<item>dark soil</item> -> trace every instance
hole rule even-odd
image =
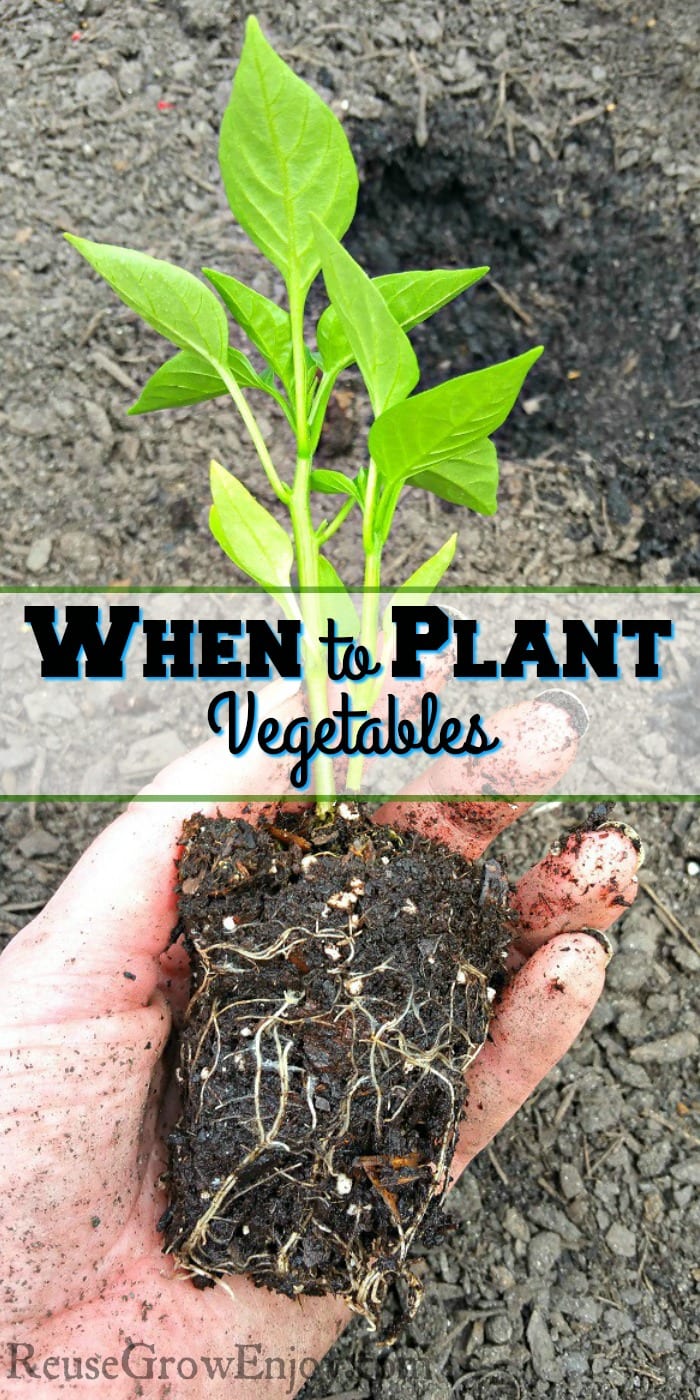
[[[691,548],[672,570],[673,577],[696,577],[700,571],[698,537],[685,511],[698,509],[700,442],[696,399],[699,297],[687,271],[697,257],[695,230],[684,222],[671,234],[657,214],[641,229],[633,198],[635,176],[614,174],[611,128],[577,129],[560,164],[555,187],[543,202],[542,171],[523,154],[483,151],[471,141],[470,123],[447,104],[432,119],[430,159],[416,146],[412,132],[366,123],[360,136],[366,172],[359,217],[348,243],[372,274],[419,266],[452,265],[467,253],[470,265],[490,264],[494,272],[478,293],[467,295],[413,335],[426,386],[463,363],[479,368],[540,341],[547,348],[527,410],[513,415],[498,440],[502,453],[517,458],[547,454],[562,462],[583,451],[610,466],[605,496],[611,521],[628,525],[633,505],[644,512],[638,557],[664,556],[683,539]],[[657,482],[660,461],[673,465],[675,487],[660,499]],[[652,519],[647,507],[653,498],[658,503]]]
[[[192,817],[185,823],[178,879],[180,917],[174,936],[182,935],[193,967],[192,994],[180,1040],[179,1072],[184,1112],[170,1140],[169,1207],[161,1223],[167,1245],[202,1288],[225,1274],[246,1272],[257,1283],[287,1294],[339,1294],[376,1329],[388,1286],[401,1284],[404,1317],[412,1316],[424,1292],[408,1261],[414,1244],[436,1245],[444,1233],[440,1210],[466,1096],[464,1072],[485,1041],[494,991],[503,983],[508,942],[507,884],[494,864],[472,865],[437,844],[375,825],[359,808],[340,803],[332,818],[320,822],[308,808],[300,814],[280,813],[278,826],[254,827],[242,819]]]
[[[362,176],[359,216],[349,242],[373,272],[406,265],[491,265],[491,277],[415,335],[426,383],[449,367],[456,374],[542,341],[547,348],[499,445],[503,468],[499,514],[488,522],[459,514],[460,548],[447,584],[491,582],[496,553],[500,584],[660,583],[696,577],[698,548],[697,287],[698,170],[697,36],[691,9],[660,0],[651,16],[616,0],[473,1],[430,14],[420,0],[367,1],[356,24],[336,1],[282,6],[261,1],[256,12],[274,43],[345,119]],[[85,584],[127,579],[136,585],[223,584],[220,554],[207,532],[207,463],[212,454],[265,495],[265,484],[233,412],[220,404],[130,420],[124,411],[165,353],[163,344],[82,267],[60,237],[61,228],[157,253],[191,268],[218,265],[279,299],[281,280],[232,225],[216,164],[217,131],[241,37],[243,13],[237,5],[174,0],[144,6],[99,0],[7,0],[2,67],[5,170],[0,225],[7,252],[0,492],[4,525],[0,580]],[[427,506],[433,549],[457,524],[454,508],[408,491],[399,511],[386,583],[400,582],[425,538]],[[350,468],[363,458],[366,403],[356,376],[348,375],[333,429],[333,446]],[[293,463],[285,424],[265,411],[264,426],[283,475]],[[359,583],[356,540],[351,529],[336,561],[348,584]]]

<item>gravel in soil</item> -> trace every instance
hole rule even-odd
[[[500,445],[504,466],[500,513],[490,521],[460,519],[461,549],[450,582],[478,583],[488,577],[495,548],[502,559],[500,583],[662,582],[698,573],[697,279],[698,182],[695,35],[691,17],[667,0],[649,16],[605,0],[451,6],[432,18],[413,0],[368,5],[351,25],[334,0],[316,6],[259,4],[260,21],[286,57],[317,86],[347,124],[362,176],[359,217],[350,242],[373,272],[410,265],[491,263],[492,277],[415,335],[427,382],[544,341],[547,350]],[[212,454],[268,495],[234,415],[220,404],[130,420],[124,410],[163,355],[163,344],[94,279],[60,238],[61,228],[159,253],[192,269],[217,264],[279,300],[282,283],[232,224],[218,176],[215,138],[242,32],[239,8],[162,3],[143,8],[123,0],[104,6],[81,0],[69,11],[46,0],[9,0],[2,67],[5,169],[0,225],[6,244],[7,319],[2,331],[5,387],[0,495],[5,525],[0,581],[208,583],[222,580],[217,546],[206,535],[206,465]],[[358,380],[348,375],[335,409],[326,449],[351,460],[368,414]],[[389,582],[399,581],[425,531],[425,498],[409,490],[400,512]],[[283,420],[265,407],[263,418],[277,462],[291,467],[291,447]],[[430,500],[430,532],[442,538],[453,528],[454,508]],[[340,563],[349,583],[357,582],[357,552],[351,531]]]
[[[689,1400],[698,1354],[697,1324],[700,1132],[697,1074],[700,1023],[697,913],[700,830],[693,805],[619,805],[613,813],[641,830],[647,853],[639,899],[610,934],[617,953],[609,968],[605,993],[576,1045],[451,1193],[446,1211],[458,1228],[413,1264],[427,1294],[420,1311],[392,1352],[380,1352],[359,1321],[339,1340],[305,1389],[305,1400],[352,1392],[372,1400],[401,1396],[409,1383],[418,1400],[447,1395],[457,1382],[474,1396],[611,1397],[662,1393]],[[45,902],[86,846],[115,813],[107,806],[39,806],[0,807],[1,933],[10,937]],[[492,848],[515,878],[569,827],[587,816],[583,807],[534,808]],[[545,1332],[551,1343],[551,1367],[545,1371],[541,1341]]]
[[[357,18],[333,0],[273,5],[264,0],[256,10],[270,37],[346,119],[364,179],[354,247],[374,272],[403,263],[492,264],[491,278],[424,331],[417,345],[430,380],[445,360],[454,373],[542,339],[548,347],[500,451],[503,467],[499,514],[491,520],[456,518],[448,505],[406,492],[387,579],[396,583],[459,523],[459,561],[447,581],[457,584],[497,582],[631,584],[689,580],[697,572],[697,390],[688,384],[697,347],[698,71],[694,11],[663,0],[645,12],[628,0],[479,0],[432,10],[415,0],[366,4]],[[259,476],[233,416],[220,406],[130,420],[123,413],[164,347],[82,269],[58,235],[61,228],[154,251],[192,269],[215,262],[279,299],[281,285],[232,225],[217,178],[216,133],[242,31],[242,11],[228,0],[174,0],[145,7],[123,0],[7,0],[4,9],[1,229],[5,244],[0,486],[3,526],[0,583],[223,584],[219,551],[207,533],[206,463],[213,454],[260,490]],[[696,1395],[698,1274],[697,893],[700,841],[695,807],[639,804],[621,811],[643,834],[647,855],[640,898],[617,928],[606,993],[576,1046],[456,1188],[449,1205],[459,1227],[425,1259],[426,1302],[393,1352],[382,1355],[356,1325],[339,1341],[304,1394],[429,1400],[467,1392],[477,1400],[562,1396]],[[1,935],[8,938],[45,900],[114,809],[39,805],[34,809],[0,807]],[[515,875],[583,812],[540,807],[498,841]],[[359,383],[349,376],[324,450],[350,463],[368,413]],[[270,416],[269,437],[281,463],[291,460],[283,426]],[[357,582],[355,541],[337,562],[350,584]]]

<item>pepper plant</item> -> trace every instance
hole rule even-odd
[[[130,308],[179,349],[147,380],[131,414],[187,406],[229,394],[242,419],[271,488],[290,519],[288,529],[228,469],[212,461],[210,527],[221,548],[243,572],[304,623],[305,673],[311,721],[316,725],[327,713],[327,672],[319,638],[324,629],[323,590],[333,590],[333,613],[376,657],[383,555],[402,491],[407,484],[488,516],[496,511],[497,455],[490,435],[505,421],[542,347],[415,394],[420,369],[407,333],[485,275],[488,267],[410,271],[370,278],[341,243],[357,207],[358,173],[344,129],[329,107],[274,51],[251,16],[220,135],[219,162],[226,195],[235,218],[285,281],[286,308],[224,272],[203,268],[209,287],[185,269],[133,250],[65,235]],[[341,371],[358,365],[373,410],[366,463],[355,476],[313,465],[330,397]],[[353,510],[361,516],[364,571],[360,618],[328,554],[328,545]],[[272,398],[286,418],[295,442],[295,466],[289,480],[273,461],[252,404],[256,394]],[[456,533],[420,565],[402,586],[430,594],[455,556]],[[315,326],[315,345],[308,343],[305,310],[310,287],[321,271],[329,302]],[[334,790],[330,758],[317,758],[316,785],[321,811],[331,803]],[[230,345],[226,310],[244,333],[262,363]],[[337,508],[316,524],[311,504],[316,496],[335,498]],[[362,769],[354,758],[348,771],[348,787],[358,787]]]

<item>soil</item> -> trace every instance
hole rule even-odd
[[[440,1210],[466,1096],[464,1072],[486,1039],[492,999],[502,984],[509,940],[508,886],[494,862],[474,866],[433,842],[378,826],[359,807],[340,803],[330,819],[318,820],[310,809],[280,815],[279,824],[254,827],[242,819],[192,817],[185,824],[178,872],[179,920],[173,937],[182,935],[193,967],[191,999],[180,1038],[179,1071],[184,1112],[170,1140],[169,1206],[161,1224],[167,1246],[201,1288],[230,1273],[248,1272],[255,1282],[286,1294],[340,1294],[376,1330],[387,1288],[400,1285],[404,1300],[399,1320],[413,1316],[424,1292],[410,1265],[410,1248],[423,1241],[435,1245],[443,1235]]]
[[[461,542],[449,584],[633,585],[692,580],[698,573],[697,381],[698,69],[694,9],[662,0],[644,10],[630,0],[482,0],[428,7],[420,0],[368,1],[356,17],[336,0],[263,2],[256,10],[268,35],[344,116],[364,177],[353,247],[373,272],[407,263],[492,264],[492,275],[415,340],[430,381],[445,360],[455,372],[542,340],[548,349],[500,446],[502,480],[498,515],[481,521],[408,491],[400,508],[387,581],[396,583],[459,524]],[[225,585],[220,553],[208,534],[206,468],[212,454],[260,489],[259,476],[233,415],[218,405],[149,418],[126,418],[124,410],[163,353],[162,346],[79,263],[58,235],[61,228],[143,248],[189,266],[219,265],[277,297],[280,283],[232,227],[216,172],[216,131],[241,37],[242,10],[232,1],[7,0],[3,8],[1,230],[4,244],[3,403],[0,421],[1,584]],[[304,1392],[308,1400],[351,1393],[355,1400],[441,1400],[467,1392],[476,1400],[645,1395],[694,1396],[697,1360],[697,1187],[700,1175],[697,897],[700,837],[695,806],[636,803],[616,809],[643,834],[647,857],[639,899],[617,928],[606,993],[576,1046],[455,1189],[449,1205],[459,1227],[420,1264],[427,1299],[392,1354],[382,1355],[355,1325],[339,1341]],[[8,938],[47,899],[114,807],[0,806],[1,934]],[[496,844],[516,876],[583,812],[538,806]],[[368,413],[357,378],[347,376],[325,450],[351,462]],[[351,534],[338,566],[350,585],[357,581],[357,545]],[[269,416],[270,441],[282,465],[290,448],[278,422]],[[3,748],[0,772],[5,795],[14,791],[11,759]]]

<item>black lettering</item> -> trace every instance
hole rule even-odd
[[[218,736],[223,733],[223,727],[218,718],[218,712],[221,705],[228,704],[228,745],[230,753],[237,756],[246,751],[251,741],[257,714],[257,698],[255,692],[248,692],[246,699],[246,717],[242,735],[239,732],[239,698],[235,691],[225,691],[215,696],[208,707],[207,716],[209,726],[214,734]]]
[[[501,668],[501,677],[509,679],[523,679],[525,675],[525,665],[536,663],[536,672],[539,679],[555,679],[560,677],[560,669],[552,653],[546,638],[548,625],[545,619],[516,619],[515,624],[516,635],[507,656]]]
[[[616,619],[596,620],[593,625],[596,634],[594,638],[584,622],[578,619],[564,619],[561,625],[567,641],[566,660],[562,669],[562,676],[571,679],[586,679],[588,674],[587,661],[599,679],[611,680],[620,677],[616,657],[618,623]]]
[[[85,656],[85,674],[89,679],[124,679],[124,657],[135,626],[140,620],[141,610],[136,606],[116,605],[109,607],[110,624],[106,637],[102,637],[99,626],[100,609],[93,605],[65,605],[66,624],[63,636],[60,640],[56,630],[56,607],[27,605],[24,612],[25,621],[31,626],[42,657],[41,676],[48,679],[79,679],[81,675],[80,661],[81,653]]]
[[[378,674],[382,668],[380,662],[373,663],[369,649],[362,643],[353,643],[347,650],[343,658],[342,673],[345,678],[356,681],[362,681],[368,677]]]
[[[194,622],[189,619],[174,620],[170,623],[163,619],[144,620],[143,629],[147,646],[145,662],[143,666],[143,677],[149,679],[192,679],[195,673],[192,658],[192,643],[194,631]],[[171,666],[166,666],[165,657],[172,657]],[[169,627],[170,635],[166,635]]]
[[[250,620],[245,624],[250,640],[250,658],[246,666],[246,676],[252,679],[269,679],[271,675],[270,661],[280,677],[286,679],[300,679],[302,674],[299,650],[299,642],[301,634],[301,622],[294,619],[279,620],[276,625],[279,636],[276,636],[269,624],[263,620]]]
[[[656,620],[622,620],[622,636],[626,638],[638,637],[639,641],[637,662],[635,666],[635,676],[640,679],[659,679],[662,675],[657,653],[657,639],[662,638],[673,638],[674,628],[672,619]]]
[[[467,751],[471,754],[476,755],[497,749],[501,743],[500,737],[490,740],[482,725],[481,717],[478,713],[470,717],[470,726],[467,737],[466,744]]]
[[[344,662],[347,649],[353,642],[353,637],[337,634],[335,618],[328,618],[328,632],[319,638],[320,644],[328,647],[328,675],[331,680],[338,681],[344,677]],[[336,657],[336,649],[339,645],[344,648],[343,658],[339,664]]]
[[[474,619],[458,619],[452,624],[457,642],[457,660],[453,670],[456,678],[477,679],[475,678],[490,679],[498,677],[498,662],[491,660],[477,663],[476,654],[477,645],[476,641],[479,631],[479,623]]]
[[[418,658],[418,652],[440,652],[449,639],[449,621],[442,609],[432,604],[424,607],[400,605],[392,608],[392,617],[396,630],[395,658],[392,664],[392,676],[401,679],[421,679],[423,675],[422,663]]]
[[[242,664],[235,659],[236,645],[235,638],[240,637],[242,630],[241,621],[200,620],[199,631],[202,639],[199,675],[202,679],[240,678],[242,674]]]

